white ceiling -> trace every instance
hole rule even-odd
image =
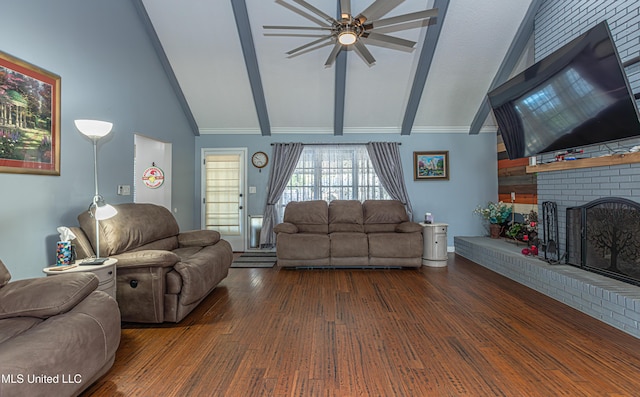
[[[218,0],[142,0],[147,12],[201,133],[234,133],[257,134],[261,133],[231,2]],[[451,0],[444,21],[438,20],[442,29],[411,133],[430,132],[469,132],[469,127],[529,7],[531,0]],[[324,64],[331,50],[329,46],[288,59],[285,52],[308,42],[314,38],[265,36],[262,25],[284,25],[315,26],[312,22],[271,0],[246,0],[246,4],[272,133],[334,133],[334,102],[335,66],[325,69]],[[371,68],[350,50],[347,58],[346,99],[344,114],[344,133],[375,132],[400,133],[422,43],[427,30],[434,26],[411,29],[389,34],[418,42],[413,53],[367,45],[377,62]],[[407,0],[386,16],[393,16],[432,8],[432,1]],[[329,15],[337,12],[337,0],[306,0]],[[363,11],[374,0],[351,0],[353,13]]]

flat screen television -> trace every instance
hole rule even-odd
[[[513,159],[633,137],[640,134],[640,116],[607,23],[602,22],[487,94],[509,158]]]

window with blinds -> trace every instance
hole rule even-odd
[[[206,182],[205,189],[205,229],[216,230],[225,235],[239,235],[240,233],[240,167],[241,155],[233,154],[210,154],[205,157]]]

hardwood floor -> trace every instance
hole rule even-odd
[[[87,396],[557,396],[637,396],[640,389],[640,340],[462,258],[451,254],[448,267],[407,270],[331,270],[231,269],[229,277],[180,324],[152,325],[123,324],[122,340],[113,369],[82,395]]]

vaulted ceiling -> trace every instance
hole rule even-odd
[[[308,12],[291,0],[137,0],[136,5],[156,46],[196,134],[241,134],[320,133],[340,135],[354,133],[438,133],[447,132],[476,133],[483,128],[495,131],[491,116],[483,105],[488,89],[511,72],[526,46],[533,23],[532,10],[537,0],[430,0],[406,0],[388,13],[385,18],[438,7],[438,16],[428,24],[413,23],[409,29],[387,33],[393,36],[417,42],[413,51],[404,51],[382,45],[367,45],[376,62],[370,67],[354,50],[344,51],[331,67],[323,66],[333,46],[329,45],[289,58],[286,52],[316,39],[312,37],[272,36],[264,25],[318,26],[296,10]],[[338,0],[306,0],[309,4],[331,15],[338,15]],[[354,15],[365,9],[375,0],[350,0]]]

